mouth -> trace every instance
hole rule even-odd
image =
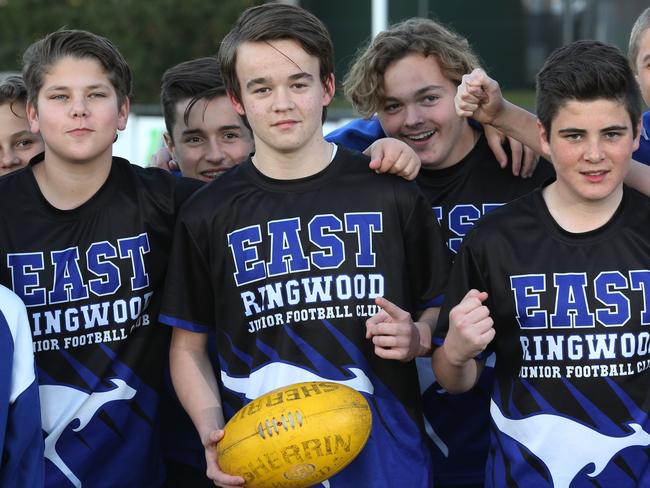
[[[415,144],[420,144],[429,141],[438,131],[434,129],[430,130],[413,134],[402,134],[402,138],[406,140],[410,141]]]
[[[581,171],[580,174],[584,176],[588,181],[593,182],[598,182],[602,181],[609,172],[609,170],[594,170],[590,171]]]
[[[86,128],[78,128],[67,131],[67,133],[72,135],[75,136],[81,136],[94,132],[90,129]]]
[[[199,172],[200,178],[206,181],[211,181],[217,178],[223,174],[225,172],[222,170],[211,170],[207,171]]]
[[[292,127],[298,124],[298,121],[294,120],[282,120],[272,124],[272,126],[278,128],[283,129],[287,129]]]

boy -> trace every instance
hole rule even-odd
[[[165,273],[176,209],[200,183],[152,169],[142,169],[112,155],[112,145],[118,130],[124,129],[128,116],[131,73],[123,57],[108,40],[85,31],[59,30],[32,44],[25,53],[23,75],[28,93],[27,113],[32,131],[42,135],[46,150],[25,169],[0,178],[0,226],[0,282],[20,296],[27,307],[34,342],[45,443],[45,486],[160,487],[164,476],[159,444],[158,411],[163,364],[167,359],[169,335],[165,328],[155,327],[160,300],[158,292]]]
[[[539,136],[544,153],[549,154],[558,178],[542,188],[499,209],[482,219],[465,239],[453,269],[436,333],[439,346],[433,354],[433,367],[439,382],[451,392],[463,392],[474,384],[483,366],[482,351],[496,352],[495,380],[491,401],[491,446],[486,473],[486,486],[646,486],[648,482],[650,427],[647,411],[648,385],[647,279],[650,254],[645,238],[650,220],[650,199],[623,185],[632,152],[638,147],[641,96],[628,62],[617,49],[594,41],[578,41],[553,52],[537,76],[537,105]]]
[[[422,167],[416,180],[433,208],[449,248],[456,254],[465,235],[482,215],[503,204],[531,191],[552,174],[552,169],[544,160],[530,179],[521,179],[500,169],[483,133],[455,113],[454,100],[456,89],[464,73],[478,66],[478,58],[472,51],[466,39],[433,20],[415,18],[392,26],[377,36],[353,63],[344,84],[347,96],[362,115],[369,116],[374,114],[386,134],[409,144],[422,159]],[[478,386],[466,395],[450,396],[432,379],[430,360],[420,357],[417,362],[429,436],[433,442],[435,486],[482,485],[489,438],[489,393],[492,381],[491,368],[487,370]]]
[[[322,140],[323,113],[334,92],[332,45],[324,25],[309,12],[291,5],[268,4],[245,11],[222,43],[219,57],[227,90],[239,115],[246,116],[254,136],[256,151],[254,156],[203,189],[185,206],[177,226],[161,321],[175,326],[171,352],[172,376],[179,396],[205,444],[209,478],[222,485],[242,485],[244,479],[223,473],[218,468],[214,444],[220,439],[223,422],[247,402],[276,387],[309,379],[351,381],[370,398],[375,413],[371,438],[360,456],[345,470],[330,480],[330,486],[395,486],[396,482],[417,486],[431,485],[430,465],[419,424],[419,402],[413,356],[428,352],[433,311],[428,309],[415,324],[407,313],[379,326],[364,327],[364,320],[377,310],[375,302],[392,314],[395,302],[408,310],[438,294],[444,285],[448,258],[429,206],[412,185],[393,177],[377,176],[367,170],[368,159]],[[206,331],[216,326],[222,386],[220,394],[205,351]],[[387,459],[400,459],[396,464],[381,461]]]
[[[631,65],[640,87],[641,93],[646,105],[650,107],[650,8],[647,8],[640,14],[632,28],[628,48],[628,57]],[[642,136],[640,140],[640,145],[633,155],[634,160],[650,165],[650,111],[646,111],[643,116]]]
[[[227,98],[218,63],[215,58],[207,57],[183,62],[169,69],[163,74],[161,86],[161,101],[166,128],[164,138],[166,146],[174,161],[183,175],[205,181],[211,181],[236,164],[244,160],[253,150],[253,142],[252,135]]]
[[[0,460],[0,486],[8,488],[39,488],[43,486],[43,445],[39,407],[38,388],[34,372],[34,359],[29,324],[25,307],[18,297],[5,287],[0,286]]]
[[[0,82],[0,176],[25,167],[33,157],[43,151],[43,143],[40,136],[31,132],[26,114],[26,103],[27,93],[22,78],[18,76],[9,76]]]

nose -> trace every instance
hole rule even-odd
[[[5,169],[10,169],[21,164],[21,161],[13,150],[9,149],[9,150],[2,151],[2,156],[0,159],[0,165]]]
[[[208,150],[205,157],[207,161],[216,164],[220,164],[224,160],[225,156],[218,141],[211,139],[209,142]]]
[[[404,124],[408,127],[416,127],[422,124],[423,122],[422,112],[418,106],[414,104],[407,104],[405,107],[405,119]]]
[[[288,89],[282,87],[278,87],[273,94],[274,97],[273,102],[273,111],[283,111],[290,110],[294,108],[294,104]]]
[[[586,150],[585,159],[589,162],[596,163],[602,161],[604,158],[604,154],[600,140],[591,140]]]
[[[85,117],[89,114],[88,109],[86,102],[84,98],[80,96],[73,98],[70,108],[70,110],[72,117]]]

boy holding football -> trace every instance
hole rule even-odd
[[[392,176],[379,177],[367,171],[368,159],[322,140],[322,120],[334,89],[331,39],[322,23],[307,11],[290,5],[270,4],[246,10],[222,44],[219,57],[226,86],[237,112],[249,121],[257,148],[254,156],[200,191],[185,207],[177,226],[161,321],[175,326],[171,354],[173,382],[205,445],[209,477],[222,485],[241,485],[245,480],[219,471],[214,445],[221,437],[224,421],[249,401],[274,388],[310,379],[351,382],[372,401],[375,417],[372,436],[361,455],[341,473],[330,479],[330,486],[393,486],[396,479],[418,487],[431,484],[431,468],[420,425],[419,397],[413,357],[428,352],[435,310],[427,309],[416,323],[407,312],[368,330],[364,321],[383,307],[388,314],[394,313],[393,302],[410,311],[427,302],[443,290],[448,260],[438,227],[424,197],[410,184]],[[205,352],[206,331],[216,327],[221,371],[221,394]],[[388,456],[401,461],[390,466],[380,460]]]

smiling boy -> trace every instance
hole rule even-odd
[[[158,426],[159,400],[163,365],[167,358],[169,335],[165,328],[155,327],[160,298],[157,292],[164,278],[176,209],[200,183],[175,177],[159,170],[139,168],[111,155],[117,132],[127,125],[132,74],[123,57],[109,40],[85,31],[59,30],[32,44],[25,53],[23,74],[28,94],[27,114],[32,131],[42,136],[46,150],[26,168],[0,179],[0,264],[0,282],[20,296],[26,305],[34,343],[45,443],[45,487],[160,487],[164,479]]]
[[[578,41],[553,52],[537,76],[537,106],[539,137],[543,151],[551,157],[558,179],[483,218],[465,239],[453,269],[436,335],[439,346],[433,354],[433,367],[439,382],[452,393],[471,389],[483,367],[483,351],[496,352],[495,380],[491,400],[491,446],[486,473],[486,486],[579,486],[596,483],[602,486],[645,486],[648,482],[650,423],[648,418],[647,313],[650,253],[646,237],[650,219],[650,199],[623,185],[633,151],[638,147],[640,124],[640,92],[626,59],[617,49],[594,41]],[[480,110],[486,99],[475,100],[473,114]]]
[[[413,358],[430,350],[432,309],[415,323],[408,313],[378,327],[366,329],[365,318],[379,310],[376,303],[392,314],[394,302],[409,310],[433,298],[444,286],[448,257],[428,204],[413,185],[393,176],[377,176],[367,170],[368,158],[322,140],[322,121],[334,90],[332,44],[324,25],[309,12],[291,5],[269,4],[245,11],[221,45],[219,57],[227,89],[237,112],[246,117],[255,138],[255,155],[199,192],[184,208],[176,232],[161,321],[175,326],[171,354],[173,382],[205,445],[209,477],[221,485],[241,485],[244,480],[219,471],[214,444],[220,439],[223,423],[245,403],[276,387],[315,378],[354,382],[376,408],[371,438],[360,456],[342,472],[330,479],[330,486],[395,486],[395,480],[415,486],[431,485],[430,462],[422,434],[417,383]],[[222,387],[220,394],[205,351],[206,333],[216,327]],[[382,463],[386,457],[400,459],[399,464]]]

